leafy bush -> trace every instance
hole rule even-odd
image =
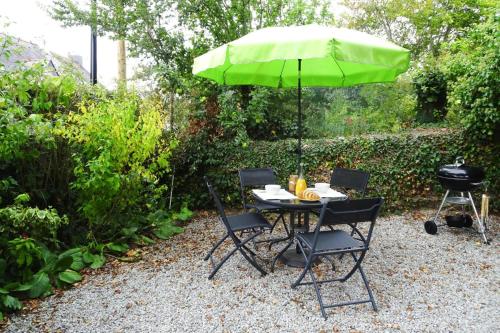
[[[166,189],[166,185],[161,185],[158,180],[169,168],[169,159],[175,140],[169,143],[162,140],[162,118],[157,107],[133,93],[123,93],[108,97],[104,91],[98,92],[96,97],[84,99],[81,103],[79,112],[69,113],[67,123],[58,130],[71,144],[73,151],[75,180],[71,186],[77,194],[80,213],[89,221],[89,229],[93,236],[103,240],[110,240],[123,235],[123,228],[136,228],[140,231],[149,224],[144,215],[161,206],[161,201]]]
[[[61,288],[82,280],[79,270],[87,266],[94,269],[104,265],[106,252],[124,256],[132,242],[139,246],[153,243],[152,235],[161,238],[166,238],[183,231],[179,225],[192,215],[186,207],[179,212],[165,211],[164,196],[167,188],[162,178],[169,169],[169,159],[176,140],[167,137],[163,132],[164,122],[158,100],[123,91],[116,94],[80,82],[72,76],[51,77],[46,75],[43,64],[6,70],[0,65],[0,322],[5,312],[19,310],[22,306],[21,299],[49,296],[53,288]],[[10,51],[1,48],[12,41],[0,35],[0,57],[8,57]]]
[[[437,122],[441,121],[445,118],[447,111],[446,105],[447,103],[447,78],[440,68],[436,64],[427,64],[414,75],[413,82],[415,88],[417,100],[416,109],[417,113],[416,118],[417,121],[422,123]]]
[[[330,138],[345,136],[360,135],[370,133],[398,133],[413,125],[415,116],[415,96],[411,83],[401,77],[397,82],[388,84],[375,84],[339,89],[326,89],[319,93],[327,95],[323,98],[328,110],[323,115],[315,113],[308,115],[306,119],[309,129],[310,137],[317,138],[325,137]],[[320,100],[319,96],[314,100]]]
[[[481,140],[492,140],[499,139],[500,127],[500,55],[499,32],[500,16],[492,14],[488,21],[479,24],[470,31],[465,38],[460,39],[450,45],[442,60],[448,79],[448,88],[449,92],[448,105],[451,114],[450,118],[461,127],[465,128],[467,132]]]
[[[500,55],[498,38],[500,18],[493,12],[486,21],[481,22],[465,31],[464,35],[447,45],[443,46],[443,50],[437,59],[430,57],[425,59],[422,69],[413,77],[418,99],[417,109],[419,120],[424,121],[438,121],[445,118],[453,126],[465,129],[469,135],[479,142],[484,141],[491,142],[498,141],[500,130],[500,95],[499,91],[500,83]]]
[[[433,205],[440,195],[441,189],[437,182],[436,175],[437,168],[442,164],[453,163],[456,156],[465,156],[467,163],[485,168],[489,182],[488,190],[492,193],[498,193],[500,176],[498,147],[493,144],[478,146],[464,132],[436,129],[430,134],[408,134],[343,138],[331,140],[305,140],[303,147],[303,157],[308,184],[320,181],[329,181],[330,171],[336,167],[363,169],[371,174],[368,195],[385,197],[385,207],[387,211],[395,211],[423,206]],[[210,177],[228,205],[240,207],[241,203],[237,171],[242,168],[263,167],[272,167],[278,172],[280,184],[286,184],[289,175],[296,172],[296,140],[284,140],[272,142],[254,141],[246,148],[223,141],[215,141],[209,145],[202,137],[183,142],[177,149],[174,160],[176,170],[184,170],[183,174],[177,176],[176,193],[180,198],[189,198],[192,207],[200,208],[212,205],[202,180],[203,175]]]
[[[68,224],[68,220],[67,216],[59,216],[56,210],[50,207],[46,209],[27,207],[23,205],[29,201],[29,195],[25,194],[21,194],[14,199],[14,204],[0,209],[0,219],[2,223],[0,226],[0,234],[5,236],[14,237],[17,235],[23,235],[26,237],[32,237],[42,241],[45,241],[57,246],[57,232],[61,226]]]
[[[40,64],[24,70],[9,72],[8,74],[2,70],[2,66],[0,63],[0,126],[2,130],[0,134],[0,167],[15,159],[23,159],[37,157],[39,151],[36,147],[36,143],[45,146],[53,144],[53,137],[51,134],[52,123],[44,118],[40,113],[49,109],[52,104],[48,101],[44,101],[49,92],[41,87],[47,87],[39,82],[43,79],[43,66]],[[31,144],[31,149],[24,149],[27,144]]]
[[[75,265],[74,258],[67,252],[57,255],[50,251],[42,244],[32,238],[26,238],[18,237],[7,241],[0,233],[0,316],[4,312],[18,310],[23,306],[18,298],[33,298],[50,295],[52,292],[52,286],[54,285],[61,288],[79,281],[83,278],[77,271],[83,268],[84,266]]]

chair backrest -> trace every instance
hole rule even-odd
[[[335,168],[332,173],[330,183],[331,186],[354,190],[358,192],[364,197],[370,176],[369,173],[359,170],[340,168]]]
[[[269,184],[277,184],[277,178],[273,169],[269,168],[251,168],[247,169],[239,169],[240,187],[242,200],[244,209],[248,208],[247,207],[245,192],[245,188],[250,187],[254,187],[263,186]]]
[[[373,228],[383,203],[383,198],[369,198],[367,199],[361,199],[341,201],[334,201],[326,203],[323,205],[318,223],[315,230],[315,235],[314,244],[322,226],[340,225],[345,224],[350,225],[367,247],[370,242]],[[370,224],[368,231],[364,236],[357,227],[357,224],[366,222]]]
[[[210,181],[205,175],[204,179],[209,191],[209,192],[213,199],[220,217],[220,219],[223,223],[226,229],[229,234],[233,239],[237,239],[230,227],[225,211],[224,207],[221,201],[219,196]]]

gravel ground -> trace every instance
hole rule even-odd
[[[330,309],[326,322],[321,316],[314,290],[311,286],[302,286],[293,291],[289,286],[301,271],[297,269],[281,266],[263,278],[239,255],[234,256],[219,272],[213,281],[208,280],[209,264],[202,260],[204,254],[222,233],[222,228],[213,216],[199,217],[187,227],[185,233],[143,250],[143,260],[136,263],[109,262],[100,272],[89,273],[81,284],[71,289],[47,298],[31,310],[11,317],[5,332],[275,332],[500,332],[499,258],[498,241],[489,246],[480,244],[478,236],[464,230],[453,230],[446,228],[436,236],[427,235],[423,230],[424,213],[415,215],[394,216],[380,219],[375,230],[371,248],[363,263],[380,310],[375,313],[368,304]],[[326,303],[351,297],[365,296],[361,280],[357,275],[343,284],[329,285],[322,289]],[[261,247],[259,253],[267,263],[280,247],[271,252]],[[335,261],[339,270],[348,268],[350,261],[346,258]],[[493,222],[493,233],[498,234],[498,217]],[[326,274],[326,264],[319,267]]]

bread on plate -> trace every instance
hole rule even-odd
[[[320,196],[312,190],[311,189],[307,189],[303,192],[302,197],[303,199],[308,200],[314,201],[316,200],[320,200]]]

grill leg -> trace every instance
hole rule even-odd
[[[470,192],[467,192],[468,194],[469,199],[473,208],[474,213],[476,218],[478,222],[479,228],[479,232],[484,243],[488,244],[488,241],[486,237],[485,231],[485,227],[483,223],[483,222],[479,216],[473,200],[472,196]]]
[[[450,192],[450,190],[447,190],[443,199],[436,214],[434,218],[434,223],[438,224],[437,223],[437,222],[439,215]]]

